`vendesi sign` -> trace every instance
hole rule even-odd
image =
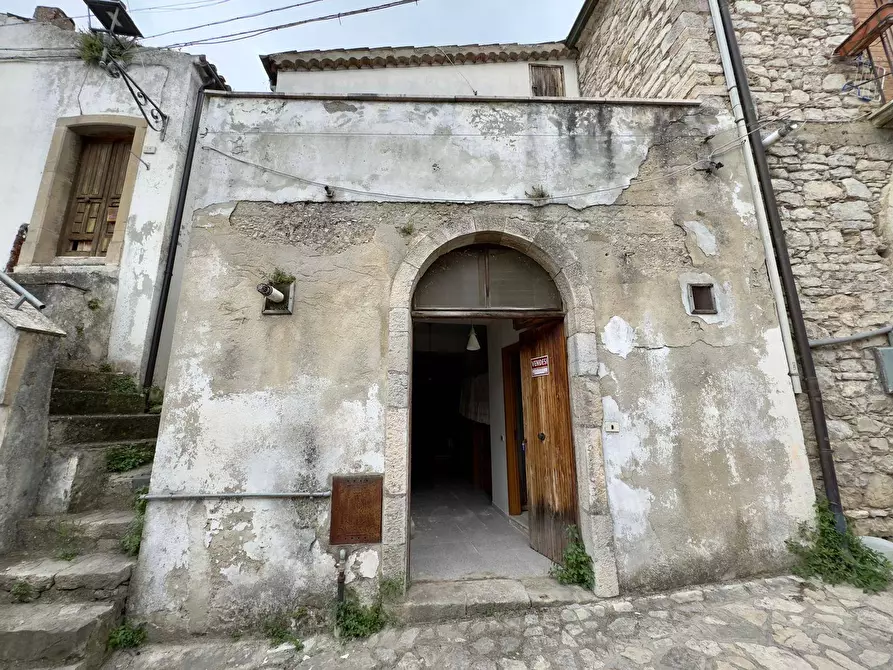
[[[531,359],[532,377],[538,377],[547,376],[550,374],[549,365],[549,355],[537,357]]]

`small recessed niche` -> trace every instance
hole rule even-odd
[[[689,295],[692,314],[713,315],[718,313],[715,300],[714,285],[710,284],[689,284]]]

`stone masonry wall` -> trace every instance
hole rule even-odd
[[[874,128],[865,117],[879,106],[841,92],[845,82],[871,78],[871,74],[861,73],[852,61],[839,62],[830,55],[854,28],[854,18],[850,0],[780,2],[776,0],[740,1],[731,4],[758,111],[770,130],[778,126],[777,117],[809,120],[803,129],[770,149],[770,163],[810,338],[841,336],[877,329],[893,321],[893,278],[891,274],[889,222],[884,203],[893,164],[893,131]],[[884,393],[878,380],[873,348],[887,344],[884,336],[872,340],[815,349],[815,358],[827,412],[844,506],[859,532],[891,538],[893,529],[893,398]],[[804,428],[811,427],[804,395],[800,399]],[[813,469],[820,487],[819,467],[812,447]]]
[[[718,55],[710,43],[712,28],[706,0],[656,0],[650,1],[600,0],[578,42],[581,95],[591,97],[695,98],[711,93],[717,77],[723,75]]]

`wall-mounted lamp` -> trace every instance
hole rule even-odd
[[[284,284],[273,285],[269,283],[262,283],[257,285],[256,290],[265,298],[263,307],[262,314],[267,315],[284,315],[293,313],[293,307],[295,288],[295,282]]]

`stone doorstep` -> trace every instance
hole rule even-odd
[[[494,579],[440,582],[420,582],[411,586],[404,601],[393,607],[393,614],[406,623],[427,622],[466,617],[492,615],[497,613],[593,602],[599,600],[594,594],[579,587],[560,585],[550,577],[519,580],[509,579]]]
[[[29,664],[70,663],[85,670],[99,667],[105,657],[107,637],[120,616],[118,606],[108,603],[40,604],[41,603],[0,606],[0,667],[6,667],[2,662]]]
[[[104,554],[100,553],[77,557],[70,562],[47,557],[7,557],[0,562],[0,591],[10,591],[17,582],[27,582],[37,594],[52,589],[64,591],[72,591],[84,589],[91,591],[112,590],[129,581],[136,559],[120,554]]]
[[[669,606],[683,606],[709,601],[729,601],[746,594],[753,596],[764,596],[770,588],[788,588],[792,595],[797,595],[803,586],[814,588],[821,586],[793,576],[777,576],[706,585],[666,592],[611,598],[601,598],[581,587],[562,585],[550,577],[520,579],[494,579],[441,582],[419,582],[411,586],[404,600],[390,607],[391,613],[404,624],[432,622],[531,609],[565,606],[579,606],[587,611],[580,615],[581,619],[590,616],[612,616],[633,612],[641,613]]]

